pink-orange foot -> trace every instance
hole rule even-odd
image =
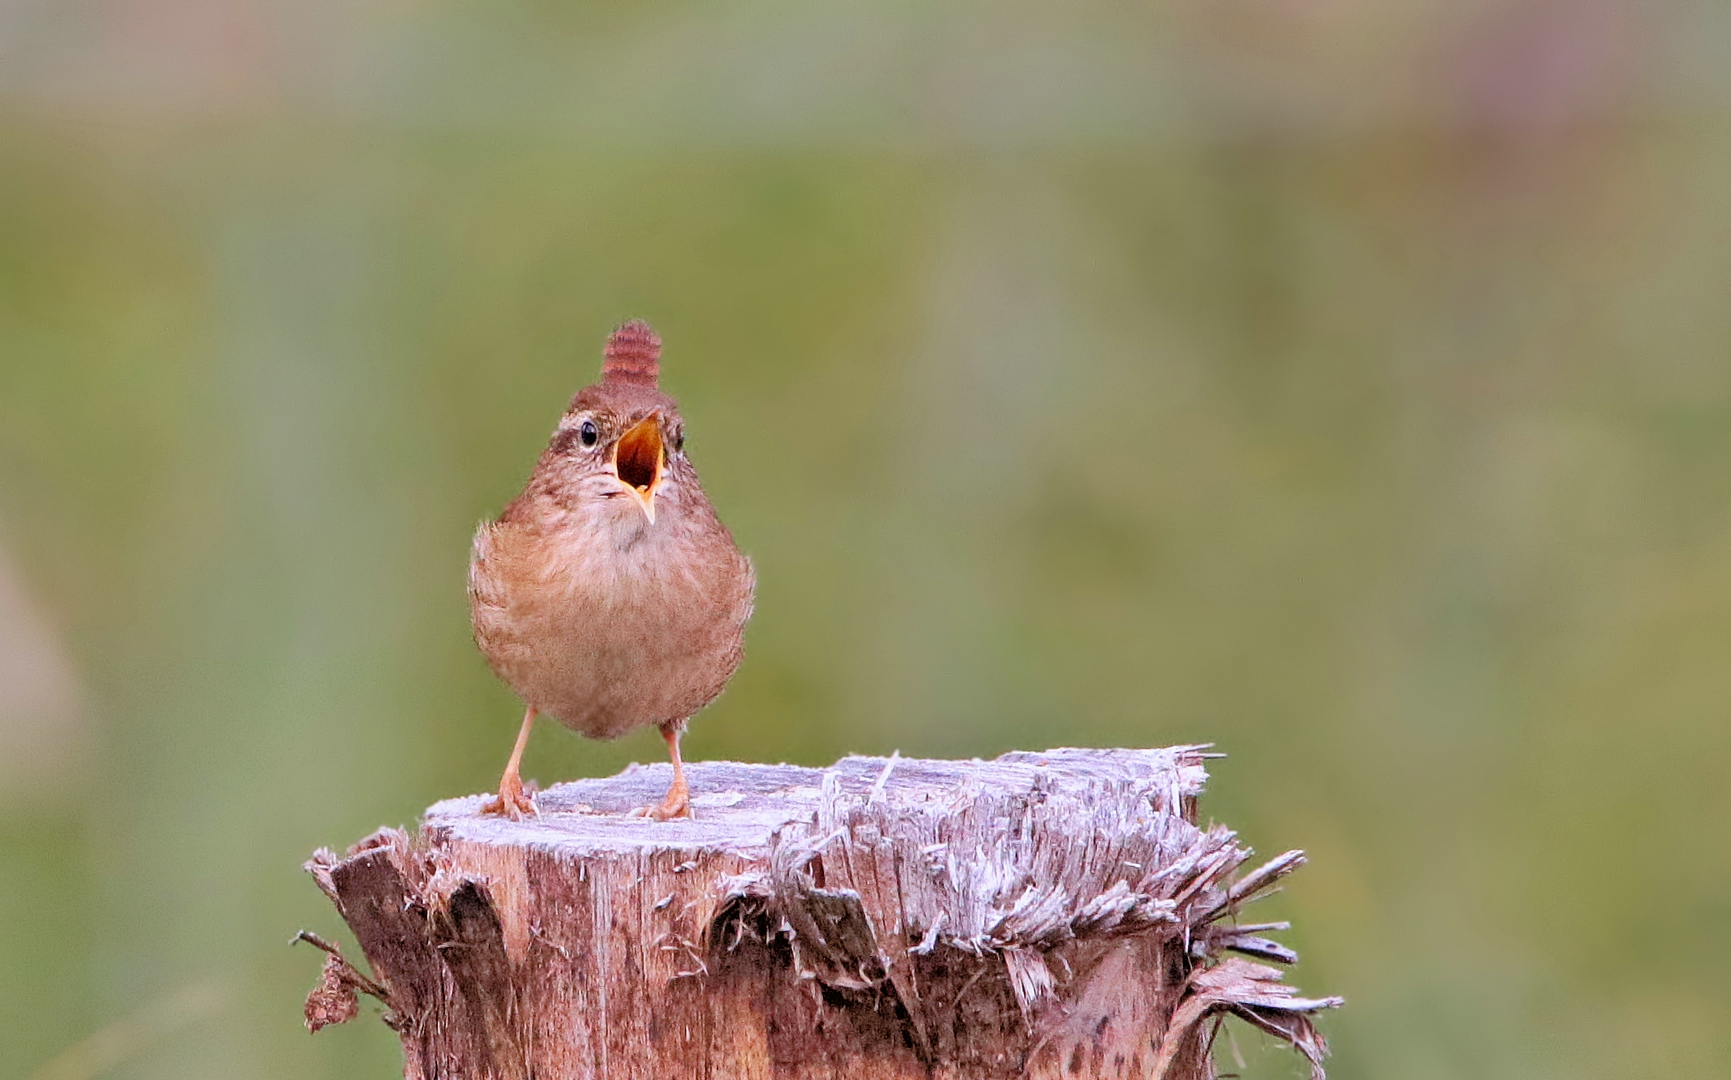
[[[690,802],[689,789],[681,776],[673,784],[663,802],[657,806],[641,808],[633,812],[633,816],[645,817],[655,821],[666,821],[678,818],[691,819],[693,815]]]
[[[482,815],[504,816],[513,821],[521,820],[524,816],[538,816],[532,797],[516,774],[509,774],[502,779],[499,793],[486,801],[481,808]]]

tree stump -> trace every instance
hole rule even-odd
[[[1063,750],[1008,754],[991,762],[848,757],[827,770],[717,762],[688,765],[696,820],[655,823],[626,813],[659,800],[669,781],[668,765],[635,766],[614,777],[561,784],[538,796],[539,818],[518,822],[478,816],[479,796],[443,801],[428,810],[417,836],[384,828],[340,856],[321,849],[307,866],[351,928],[375,974],[369,979],[315,935],[302,935],[332,954],[306,1009],[311,1029],[354,1016],[357,990],[380,998],[403,1043],[409,1080],[676,1080],[1100,1077],[1187,1080],[1214,1076],[1210,1049],[1221,1020],[1232,1014],[1296,1047],[1319,1079],[1325,1047],[1309,1016],[1341,1000],[1298,998],[1272,967],[1227,952],[1287,965],[1297,956],[1262,935],[1286,924],[1241,924],[1238,910],[1304,861],[1295,850],[1239,877],[1249,853],[1226,827],[1197,825],[1195,804],[1206,777],[1202,747],[1154,750]]]

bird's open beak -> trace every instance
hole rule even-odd
[[[617,444],[615,454],[615,471],[621,483],[633,493],[650,523],[655,521],[654,497],[662,478],[665,465],[665,452],[659,413],[653,413],[622,434]]]

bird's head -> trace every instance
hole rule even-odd
[[[564,413],[537,470],[555,500],[570,510],[596,510],[635,533],[655,523],[659,499],[672,495],[690,469],[684,458],[684,426],[675,402],[657,388],[660,341],[646,323],[634,320],[616,329],[608,339],[601,380],[577,393]]]

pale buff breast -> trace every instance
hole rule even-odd
[[[727,537],[668,530],[650,532],[630,548],[601,551],[576,530],[505,523],[483,526],[476,536],[470,574],[471,607],[477,644],[494,670],[527,703],[591,738],[613,738],[637,727],[683,721],[717,696],[740,663],[743,628],[751,610],[752,578],[749,564]]]

